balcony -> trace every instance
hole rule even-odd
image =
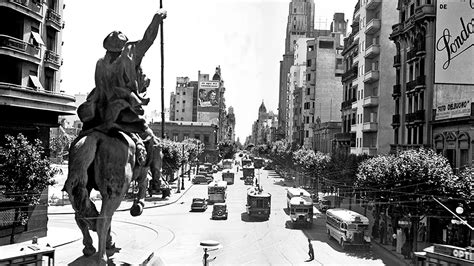
[[[46,50],[45,53],[44,60],[46,68],[47,67],[49,67],[58,71],[61,65],[61,59],[59,55],[50,50]]]
[[[8,0],[4,1],[0,1],[0,6],[3,6],[11,8],[18,12],[19,12],[38,21],[39,22],[41,22],[43,18],[42,11],[43,7],[42,2],[44,1],[36,0]]]
[[[411,49],[411,50],[407,52],[407,62],[412,61],[412,60],[417,58],[417,49],[413,49],[415,48]]]
[[[367,23],[365,31],[366,34],[373,34],[380,30],[381,24],[381,20],[379,19],[372,19]]]
[[[353,103],[352,101],[352,110],[357,110],[358,106],[358,101],[354,101]]]
[[[344,82],[350,79],[352,79],[356,77],[357,77],[357,67],[352,67],[352,68],[348,70],[344,73],[342,75],[342,82]]]
[[[379,71],[377,70],[369,70],[369,71],[365,73],[364,78],[364,83],[371,83],[379,80]]]
[[[400,114],[395,114],[393,115],[392,116],[392,126],[400,125]]]
[[[66,115],[72,115],[76,114],[75,97],[61,93],[52,92],[41,89],[36,89],[28,87],[24,87],[14,84],[0,82],[0,100],[3,105],[20,107],[25,108],[49,111]]]
[[[355,7],[354,12],[354,17],[355,19],[360,16],[360,2],[358,1]]]
[[[362,132],[376,132],[378,127],[378,123],[374,122],[364,122],[362,128]]]
[[[368,0],[366,4],[366,10],[372,10],[376,8],[381,4],[382,0]]]
[[[46,25],[49,26],[50,26],[58,31],[60,31],[62,26],[61,21],[61,16],[57,12],[52,9],[48,9],[46,16]]]
[[[371,44],[370,46],[366,48],[365,53],[365,58],[373,58],[379,55],[380,53],[380,45],[378,44]]]
[[[377,148],[375,147],[362,147],[362,153],[370,156],[376,156],[377,154]]]
[[[424,122],[425,120],[425,110],[419,110],[412,113],[408,113],[405,115],[405,119],[407,123],[415,123]]]
[[[4,35],[0,35],[0,54],[10,56],[26,61],[35,63],[40,65],[41,59],[41,51],[39,46],[35,46],[22,40],[10,36]]]
[[[397,85],[393,85],[393,91],[392,96],[400,96],[401,94],[401,85],[399,84],[395,84]]]
[[[419,75],[416,79],[415,85],[415,89],[417,89],[422,88],[426,86],[426,76],[424,75],[420,76]]]
[[[415,13],[415,20],[421,20],[428,17],[433,17],[433,19],[436,15],[436,12],[434,4],[425,4],[416,8]]]
[[[401,55],[399,54],[397,55],[395,55],[394,58],[394,62],[393,66],[396,67],[400,66],[401,64]]]
[[[346,142],[350,141],[355,140],[355,134],[353,133],[347,132],[343,132],[345,133],[335,133],[334,136],[336,141],[341,142]]]
[[[404,24],[402,23],[398,23],[393,25],[392,26],[392,31],[391,36],[395,36],[403,32],[404,26]]]
[[[409,92],[413,91],[415,88],[417,82],[416,80],[412,80],[412,81],[407,82],[406,87],[406,91]]]
[[[379,99],[378,96],[367,96],[369,97],[365,97],[363,100],[362,106],[365,107],[369,107],[378,106],[379,103],[378,100]]]
[[[357,124],[353,124],[352,126],[351,124],[350,132],[354,132],[354,134],[357,130]]]

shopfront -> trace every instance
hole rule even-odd
[[[474,265],[474,247],[463,248],[449,245],[434,244],[434,245],[426,248],[421,252],[415,252],[417,266],[465,266],[470,266]]]

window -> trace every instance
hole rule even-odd
[[[305,137],[308,138],[309,136],[309,132],[307,129],[305,132]]]
[[[183,134],[183,138],[184,140],[189,138],[189,134],[185,133],[187,134]]]
[[[183,106],[186,102],[184,99],[182,103],[183,103]]]
[[[204,135],[204,144],[209,144],[209,135]]]
[[[183,95],[186,95],[186,93],[187,92],[183,91]],[[184,101],[183,102],[184,104]]]
[[[333,49],[334,47],[334,42],[332,41],[319,41],[319,48],[322,49]]]
[[[307,93],[305,94],[310,95],[310,88],[307,88]]]
[[[297,9],[295,7],[293,10],[293,13],[296,13],[297,11]]]
[[[185,109],[183,107],[182,112],[185,112]]]

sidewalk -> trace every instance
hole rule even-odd
[[[400,265],[413,266],[414,264],[412,259],[407,259],[401,254],[396,252],[396,248],[391,245],[385,244],[381,244],[378,239],[373,239],[372,243],[375,244],[380,247],[387,251],[387,252],[391,254],[399,260],[400,264]]]
[[[48,217],[49,219],[47,236],[39,239],[39,243],[48,243],[53,247],[57,247],[65,245],[82,239],[82,235],[79,229],[76,227],[71,228],[70,226],[66,227],[59,223],[55,223],[52,218],[64,215],[74,215],[74,211],[70,203],[62,206],[48,206]],[[154,196],[145,198],[145,209],[160,207],[176,203],[193,185],[186,176],[184,179],[184,185],[185,189],[177,193],[177,183],[170,183],[171,191],[171,196],[165,199],[162,199],[161,194],[153,195]],[[128,212],[133,203],[133,199],[124,199],[116,212],[122,211],[126,211]],[[101,204],[100,200],[93,201],[98,209],[100,209]],[[75,218],[69,217],[73,220]]]

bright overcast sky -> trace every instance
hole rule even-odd
[[[192,80],[197,80],[198,71],[212,75],[216,66],[220,65],[226,89],[225,97],[227,107],[233,106],[236,114],[236,133],[242,143],[251,132],[251,124],[257,119],[258,109],[263,99],[267,108],[277,114],[279,81],[279,63],[284,52],[284,44],[286,25],[290,0],[163,0],[163,4],[168,13],[168,18],[164,21],[165,79],[165,108],[169,107],[170,93],[175,90],[176,77],[187,76]],[[96,61],[105,54],[102,44],[104,37],[113,30],[119,30],[125,33],[131,41],[141,39],[154,14],[159,8],[159,0],[65,0],[66,7],[64,11],[65,28],[63,32],[63,48],[62,55],[64,59],[61,88],[69,94],[88,93],[94,86],[94,73]],[[160,99],[160,43],[159,35],[154,44],[146,54],[142,64],[145,74],[152,80],[147,94],[152,100],[145,110],[161,110]],[[315,28],[328,29],[334,12],[343,12],[351,22],[356,0],[315,0]]]

